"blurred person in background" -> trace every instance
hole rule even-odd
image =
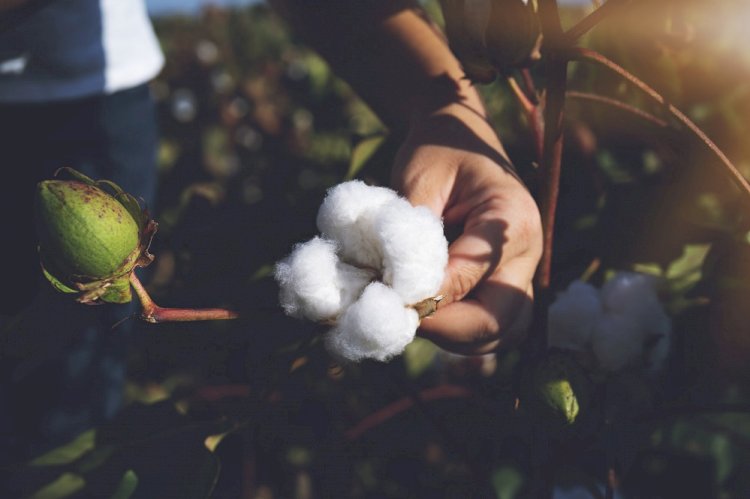
[[[163,57],[142,0],[12,0],[0,2],[0,116],[0,128],[6,180],[0,183],[0,215],[8,243],[2,251],[7,263],[4,275],[9,285],[3,286],[0,316],[12,316],[26,310],[11,337],[33,344],[47,360],[31,366],[13,362],[13,346],[0,353],[5,357],[0,388],[0,447],[17,457],[35,454],[111,417],[119,409],[124,379],[127,324],[113,331],[111,326],[131,312],[127,307],[102,307],[94,313],[79,311],[80,306],[52,293],[46,283],[42,283],[34,233],[33,202],[36,182],[52,177],[59,167],[72,167],[95,179],[110,179],[151,206],[155,197],[156,179],[157,124],[148,83],[162,69]]]

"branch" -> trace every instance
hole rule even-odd
[[[696,135],[720,161],[736,184],[744,194],[750,197],[750,184],[718,146],[693,122],[683,113],[671,104],[659,93],[637,77],[603,55],[593,50],[580,47],[572,47],[569,55],[570,59],[595,62],[603,66],[624,78],[641,90],[664,108],[669,113]]]
[[[612,98],[596,94],[574,91],[566,91],[566,97],[595,102],[608,105],[637,116],[647,121],[660,127],[667,127],[669,123],[649,113],[629,104]]]
[[[589,14],[571,28],[565,33],[566,37],[572,42],[577,40],[586,33],[607,17],[611,16],[630,2],[632,0],[609,0]]]
[[[218,308],[204,309],[191,309],[169,308],[161,307],[155,304],[138,278],[133,271],[130,276],[130,282],[141,304],[141,311],[140,318],[145,321],[153,323],[172,322],[183,322],[194,321],[235,319],[239,315],[235,312],[230,310]]]

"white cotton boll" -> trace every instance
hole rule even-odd
[[[326,347],[335,356],[350,361],[359,361],[367,358],[385,361],[403,352],[406,346],[414,339],[419,320],[417,312],[411,308],[407,308],[399,296],[390,288],[379,282],[373,282],[367,286],[359,299],[347,309],[339,319],[337,326],[328,332],[325,339]]]
[[[336,185],[329,190],[319,210],[317,217],[317,226],[323,235],[337,242],[342,259],[353,264],[378,269],[382,267],[382,256],[378,248],[378,243],[374,236],[373,226],[374,218],[380,208],[388,202],[398,198],[394,190],[382,187],[369,186],[358,179]]]
[[[345,308],[355,301],[372,278],[371,273],[340,262],[336,254],[336,245],[331,241],[316,237],[306,243],[298,244],[287,258],[277,264],[275,270],[275,277],[280,286],[280,302],[286,313],[292,316],[317,321],[335,318],[342,313]]]
[[[659,337],[657,341],[652,345],[651,345],[646,354],[646,362],[648,371],[653,374],[657,374],[663,370],[666,364],[671,348],[671,334],[666,334]]]
[[[383,281],[394,289],[406,303],[413,304],[436,295],[442,284],[448,259],[448,244],[444,235],[442,221],[424,206],[413,206],[406,199],[400,198],[388,203],[380,209],[375,221],[375,229],[383,255]]]
[[[655,290],[655,277],[644,274],[633,272],[618,272],[614,277],[605,283],[601,290],[601,296],[605,309],[610,312],[634,314],[640,314],[643,309],[653,303],[658,303],[658,297]]]
[[[594,327],[600,319],[603,313],[601,298],[598,290],[590,284],[579,281],[573,281],[564,293],[559,294],[548,310],[548,346],[577,351],[582,351],[586,350],[591,339]]]
[[[592,346],[593,352],[599,364],[605,371],[614,372],[624,367],[643,354],[644,334],[636,320],[629,315],[607,314],[601,317],[594,327],[592,337]]]
[[[671,320],[665,312],[656,292],[655,286],[656,282],[654,277],[645,274],[632,272],[619,272],[602,287],[601,294],[605,309],[609,312],[630,315],[635,319],[645,334],[657,336],[665,335],[671,333]]]

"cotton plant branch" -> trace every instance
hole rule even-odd
[[[721,149],[691,120],[681,111],[667,101],[661,94],[637,77],[605,56],[591,49],[580,47],[574,47],[569,50],[569,56],[571,60],[586,61],[596,63],[621,76],[642,91],[661,106],[663,110],[676,119],[687,128],[704,143],[707,148],[715,155],[742,193],[750,198],[750,184],[747,180]]]
[[[220,308],[198,309],[168,308],[158,306],[152,299],[134,272],[130,276],[130,282],[141,305],[140,319],[151,323],[178,322],[237,319],[239,314],[231,310]]]
[[[659,127],[666,127],[669,125],[666,121],[636,107],[613,98],[591,93],[575,91],[566,91],[566,98],[581,100],[603,104],[620,110],[636,116],[649,122]]]

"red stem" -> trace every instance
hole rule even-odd
[[[153,323],[172,322],[181,322],[211,320],[219,320],[234,319],[238,317],[237,313],[233,311],[219,308],[199,309],[164,308],[157,305],[151,298],[143,285],[134,273],[131,273],[130,282],[141,304],[141,311],[140,318],[145,321]]]
[[[556,208],[559,194],[559,186],[563,141],[563,112],[567,81],[567,59],[559,54],[563,36],[556,0],[539,0],[539,10],[547,51],[546,80],[547,84],[544,114],[544,147],[541,168],[540,208],[544,238],[543,252],[536,278],[536,284],[541,292],[549,287],[550,282]]]
[[[591,101],[608,105],[637,116],[660,127],[664,127],[669,126],[667,122],[649,113],[624,102],[608,97],[596,94],[574,91],[568,91],[565,97]]]

